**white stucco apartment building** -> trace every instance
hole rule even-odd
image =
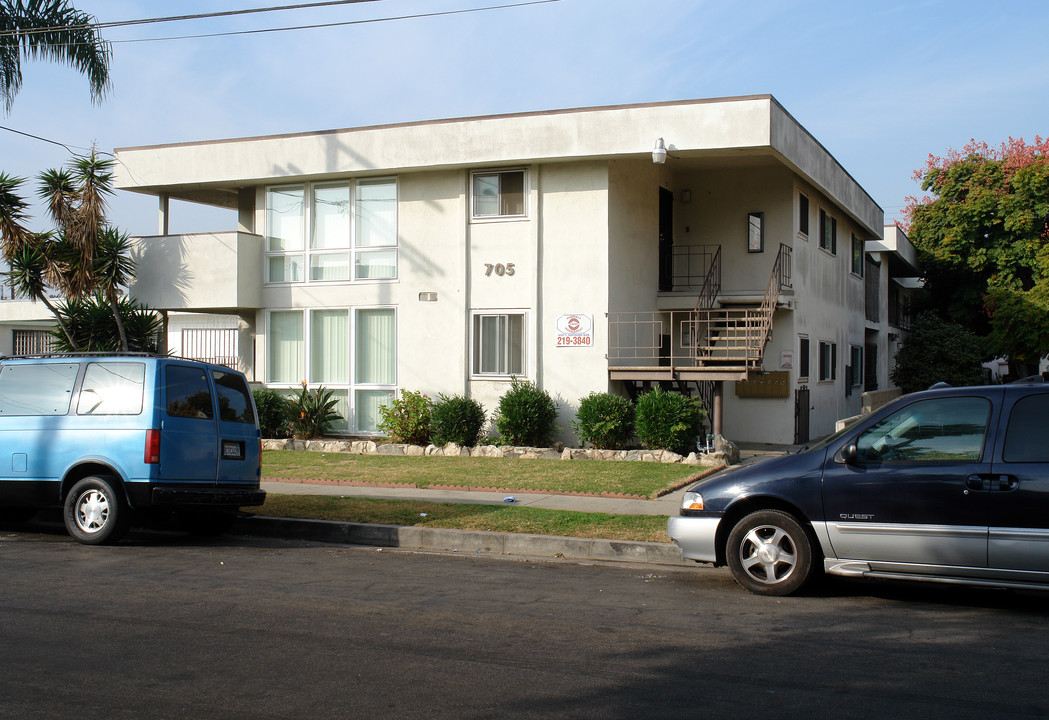
[[[378,407],[401,389],[473,396],[491,413],[513,375],[536,382],[561,402],[562,441],[573,442],[570,424],[581,398],[593,391],[635,394],[655,385],[703,395],[724,435],[733,440],[787,443],[830,432],[836,419],[859,413],[863,389],[886,388],[900,323],[887,308],[897,278],[915,275],[913,249],[895,228],[883,229],[883,211],[821,145],[769,95],[456,119],[305,133],[117,149],[117,187],[159,197],[160,234],[137,240],[138,276],[130,292],[142,302],[169,314],[171,348],[187,355],[224,358],[265,386],[291,390],[303,381],[336,390],[349,434],[374,433]],[[238,225],[213,234],[167,234],[171,198],[237,209]],[[23,328],[32,313],[9,308],[0,321]]]

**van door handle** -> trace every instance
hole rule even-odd
[[[966,491],[973,491],[982,492],[990,490],[990,480],[979,475],[970,475],[965,482]]]
[[[999,475],[997,478],[997,490],[1002,491],[1009,491],[1016,490],[1020,484],[1016,477],[1009,475]]]

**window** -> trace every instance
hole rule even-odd
[[[990,409],[990,402],[985,398],[953,397],[926,400],[913,403],[885,418],[866,431],[857,440],[857,457],[863,462],[919,462],[974,461],[981,457]]]
[[[1007,462],[1032,462],[1045,463],[1049,462],[1049,445],[1044,441],[1049,434],[1049,394],[1038,394],[1022,398],[1016,402],[1011,413],[1005,440],[1003,459]]]
[[[809,339],[806,337],[799,337],[799,381],[808,379],[810,372],[810,354]]]
[[[13,334],[13,355],[34,355],[50,353],[53,348],[53,338],[49,330],[24,330],[14,329]]]
[[[523,375],[525,371],[524,357],[525,317],[524,313],[497,313],[477,312],[473,318],[473,374],[479,376],[500,376]]]
[[[798,232],[807,238],[809,231],[809,201],[806,195],[799,194],[799,207],[798,228]]]
[[[227,422],[235,422],[245,424],[255,424],[255,417],[252,402],[249,391],[242,376],[217,370],[212,373],[218,398],[220,420]]]
[[[865,257],[864,246],[864,242],[854,234],[851,237],[851,249],[852,253],[851,264],[851,272],[861,277],[864,275],[864,261]]]
[[[141,363],[90,363],[87,367],[78,402],[77,415],[136,415],[142,412],[143,393],[145,366]]]
[[[526,217],[525,194],[525,170],[510,170],[495,172],[475,172],[472,177],[472,215],[474,219],[518,218]]]
[[[0,416],[31,416],[66,415],[69,410],[73,388],[79,369],[79,364],[38,363],[40,364],[12,364],[5,367],[0,372]]]
[[[304,379],[311,389],[323,386],[336,401],[335,410],[342,419],[331,426],[334,431],[376,433],[379,420],[379,407],[390,402],[397,390],[396,366],[397,356],[396,312],[394,308],[323,308],[310,310],[274,311],[269,312],[267,347],[267,385],[290,392],[300,391]]]
[[[391,280],[397,278],[397,187],[394,179],[363,179],[349,182],[303,184],[268,188],[266,196],[266,283],[341,282],[364,280]]]
[[[850,346],[850,369],[851,377],[848,378],[850,386],[859,386],[863,384],[863,346]]]
[[[165,376],[166,386],[166,414],[171,417],[212,420],[214,415],[212,398],[205,371],[198,367],[171,365],[166,368]]]
[[[820,222],[820,234],[819,243],[821,248],[830,252],[836,255],[836,219],[827,214],[822,208],[819,212]]]
[[[819,365],[818,369],[819,373],[818,379],[820,382],[836,380],[837,347],[835,343],[819,341]]]

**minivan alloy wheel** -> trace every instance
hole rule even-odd
[[[128,529],[130,517],[130,510],[115,481],[99,476],[91,476],[83,479],[76,483],[67,495],[64,507],[64,519],[66,528],[72,537],[81,543],[94,545],[112,543],[120,539]]]
[[[746,515],[731,529],[726,548],[726,560],[737,583],[755,593],[778,596],[792,593],[800,589],[811,578],[813,562],[813,544],[807,532],[796,519],[787,513],[776,510],[763,510]]]

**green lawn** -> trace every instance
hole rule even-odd
[[[614,493],[653,498],[682,486],[708,469],[685,465],[642,462],[575,460],[533,460],[490,458],[385,456],[274,450],[263,452],[263,479],[309,479],[402,484],[406,486],[425,487],[437,485],[514,490],[542,490],[551,492]]]
[[[445,503],[324,496],[289,495],[270,493],[264,505],[250,509],[253,514],[270,516],[428,527],[525,533],[633,541],[668,542],[665,516],[616,515],[493,505]]]

